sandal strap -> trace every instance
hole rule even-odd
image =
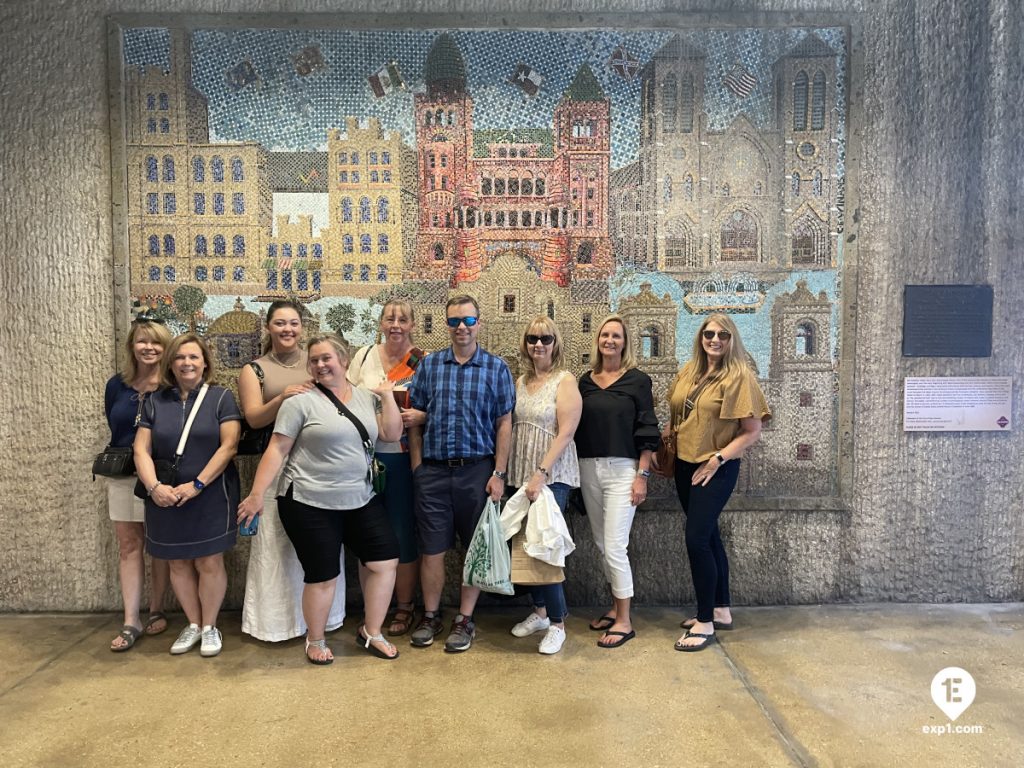
[[[383,642],[386,646],[391,647],[392,644],[386,639],[382,633],[374,635],[368,635],[364,629],[362,633],[364,640],[364,647],[369,649],[371,642]]]
[[[312,640],[307,637],[305,643],[306,650],[308,651],[309,648],[314,648],[322,650],[327,650],[327,645],[326,638],[322,638],[317,640]]]

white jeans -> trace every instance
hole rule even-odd
[[[631,504],[631,492],[638,465],[636,460],[623,457],[605,457],[579,459],[581,490],[595,543],[603,558],[603,569],[614,597],[620,599],[631,598],[634,592],[632,573],[628,558],[628,541],[636,507]]]

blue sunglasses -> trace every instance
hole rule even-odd
[[[467,328],[471,328],[479,322],[477,317],[470,316],[468,317],[449,317],[446,321],[449,328],[456,329],[461,324],[465,324]]]

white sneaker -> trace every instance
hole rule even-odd
[[[566,633],[563,627],[555,625],[551,625],[539,645],[538,649],[541,654],[550,655],[556,654],[561,650],[566,638]]]
[[[511,634],[517,637],[525,637],[538,632],[546,630],[550,627],[550,619],[539,616],[536,612],[532,612],[529,616],[521,622],[517,623],[511,630]]]
[[[201,639],[200,655],[204,657],[210,657],[218,655],[222,649],[222,634],[216,627],[205,627],[202,632]]]
[[[200,628],[195,624],[190,624],[183,629],[171,647],[170,653],[174,655],[182,654],[187,652],[194,648],[196,644],[200,642],[201,634]]]

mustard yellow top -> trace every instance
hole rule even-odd
[[[705,387],[698,397],[695,406],[686,419],[682,420],[685,398],[695,388],[678,374],[669,392],[668,397],[677,436],[676,444],[677,458],[692,463],[702,463],[727,446],[739,432],[739,419],[754,417],[766,422],[772,417],[766,400],[754,374],[748,367],[744,366],[739,371]]]

